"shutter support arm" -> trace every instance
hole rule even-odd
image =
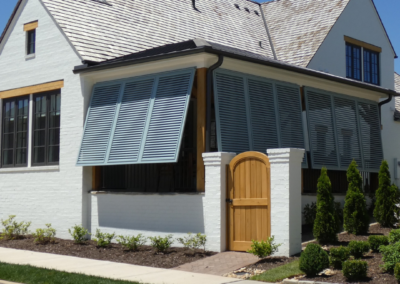
[[[224,55],[218,55],[218,61],[207,70],[207,82],[206,103],[206,152],[210,152],[210,147],[211,127],[211,111],[213,84],[213,71],[220,67],[223,63],[224,59]]]

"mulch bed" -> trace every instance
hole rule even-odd
[[[297,256],[295,257],[271,257],[258,261],[259,262],[253,264],[246,267],[248,269],[268,270],[287,264],[300,258]]]
[[[380,253],[369,253],[362,259],[368,262],[368,278],[363,281],[354,282],[357,283],[382,284],[382,283],[389,284],[397,284],[398,282],[394,276],[394,275],[382,272],[381,265],[383,264],[382,257]],[[338,237],[339,240],[337,244],[322,246],[328,248],[341,246],[347,246],[350,241],[355,240],[360,241],[364,241],[368,240],[369,235],[388,235],[391,230],[390,228],[383,228],[379,225],[372,225],[369,230],[369,234],[367,235],[356,236],[351,234],[339,234]],[[336,283],[349,283],[343,275],[342,270],[334,270],[337,274],[330,276],[320,276],[312,278],[302,278],[302,280],[310,281]]]
[[[210,252],[204,253],[202,249],[194,252],[181,248],[171,248],[164,254],[156,254],[153,248],[148,246],[143,246],[137,252],[123,250],[125,249],[119,244],[112,244],[107,248],[97,248],[95,241],[88,241],[87,244],[79,245],[70,240],[56,239],[55,243],[50,243],[43,245],[35,244],[33,237],[17,240],[0,240],[0,247],[16,249],[55,254],[72,256],[85,258],[123,263],[160,268],[172,268],[214,255],[216,253]]]

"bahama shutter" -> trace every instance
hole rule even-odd
[[[186,69],[134,78],[126,79],[117,83],[102,83],[95,87],[88,113],[83,136],[81,149],[77,165],[84,166],[153,163],[172,163],[177,161],[193,83],[195,68]],[[93,153],[99,153],[95,159],[83,159],[82,153]],[[107,97],[106,92],[115,95]],[[99,141],[102,143],[89,143]],[[119,86],[118,92],[115,86]],[[95,141],[93,137],[97,137]]]
[[[383,159],[383,150],[382,145],[380,124],[378,103],[370,103],[362,101],[358,102],[358,114],[361,133],[361,141],[363,154],[364,166],[364,170],[374,172],[378,172],[380,168],[381,163]]]
[[[245,80],[242,76],[227,72],[218,71],[214,72],[215,88],[214,94],[215,96],[215,101],[216,117],[218,137],[218,147],[220,152],[231,152],[238,153],[245,152],[250,150],[250,142],[249,132],[250,130],[248,121],[247,110],[245,95]]]
[[[301,98],[299,86],[289,84],[277,83],[276,88],[277,99],[278,105],[279,123],[281,146],[283,148],[294,148],[305,149],[302,112]],[[303,160],[303,167],[308,167],[307,156],[305,153]]]

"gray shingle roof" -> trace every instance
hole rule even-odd
[[[396,97],[395,100],[395,115],[394,113],[395,120],[400,120],[400,97]],[[395,78],[395,91],[398,93],[400,93],[400,76],[399,74],[395,72],[394,74]]]
[[[200,38],[266,56],[273,57],[261,15],[259,5],[245,0],[209,0],[197,1],[197,7],[199,11],[193,9],[191,0],[108,0],[111,6],[92,0],[42,0],[43,2],[84,60],[98,62],[168,44],[180,42],[196,38]],[[235,3],[239,4],[240,10],[235,7]],[[248,8],[248,12],[243,8]],[[254,11],[258,12],[258,16]]]
[[[304,67],[308,67],[307,66],[350,0],[331,0],[327,1],[305,0],[275,0],[277,1],[264,3],[263,8],[265,12],[268,26],[276,53],[278,59],[286,62]]]

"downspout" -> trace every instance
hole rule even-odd
[[[196,5],[196,0],[192,0],[193,9],[200,12],[197,8]]]
[[[262,8],[262,4],[259,3],[258,6],[259,4],[260,9],[264,24],[266,30],[270,45],[273,55],[275,60],[278,60],[275,50],[270,33],[268,27],[265,16],[264,12]]]
[[[382,105],[386,104],[392,101],[393,95],[389,93],[388,95],[389,95],[388,99],[385,100],[379,103],[378,102],[379,110],[379,116],[381,124],[382,124],[381,109]]]
[[[213,71],[220,67],[223,63],[224,59],[224,55],[218,55],[218,61],[207,70],[207,81],[206,102],[206,152],[210,152],[210,148],[211,124],[212,97],[213,83]]]

